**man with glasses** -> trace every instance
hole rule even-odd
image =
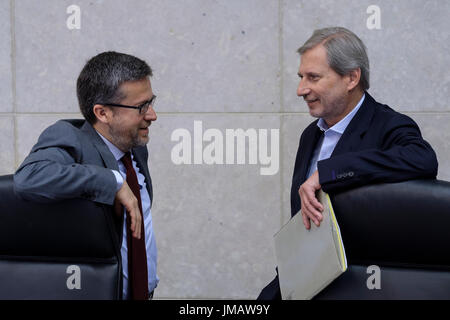
[[[60,120],[43,131],[36,144],[14,175],[14,184],[16,193],[23,198],[33,201],[46,202],[74,198],[82,198],[109,205],[113,205],[119,217],[123,276],[123,298],[136,300],[151,299],[159,280],[156,273],[157,251],[152,225],[151,206],[153,198],[151,180],[147,163],[148,153],[146,146],[149,140],[149,127],[157,118],[154,107],[156,97],[153,93],[150,81],[153,72],[146,62],[133,56],[115,52],[104,52],[92,58],[86,63],[77,80],[77,94],[80,108],[85,120]]]

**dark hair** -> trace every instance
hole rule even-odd
[[[331,28],[326,28],[315,30],[313,34],[297,52],[301,55],[305,52],[315,47],[320,44],[324,46],[327,52],[328,65],[337,73],[342,76],[348,74],[353,70],[360,68],[361,72],[360,85],[363,91],[369,89],[370,85],[369,79],[370,75],[369,61],[366,48],[361,39],[348,29],[341,27],[329,27]]]
[[[120,85],[127,81],[133,81],[140,80],[152,75],[152,70],[146,62],[136,57],[126,54],[111,51],[101,53],[91,58],[86,64],[82,70],[77,80],[77,94],[80,110],[84,117],[90,124],[94,124],[97,120],[92,107],[97,103],[104,102],[116,103],[125,98],[119,89]]]

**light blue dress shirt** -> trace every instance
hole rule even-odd
[[[148,286],[149,292],[152,292],[156,287],[159,281],[157,274],[157,251],[156,242],[153,230],[151,210],[150,207],[151,201],[146,187],[145,176],[141,173],[134,160],[134,156],[132,154],[132,161],[133,167],[136,173],[140,190],[141,200],[143,213],[145,238],[145,243],[147,255],[148,281]],[[127,241],[126,211],[124,210],[123,238],[121,250],[123,274],[123,299],[129,299],[128,284],[128,264]],[[116,177],[117,183],[117,190],[119,190],[126,179],[126,170],[124,165],[120,159],[123,157],[124,153],[99,133],[97,132],[112,153],[119,167],[120,173],[112,169],[112,171]]]
[[[318,142],[311,159],[309,170],[307,176],[308,179],[317,169],[317,162],[326,159],[330,157],[346,128],[357,112],[362,104],[365,98],[365,93],[353,110],[337,123],[329,128],[325,121],[321,117],[317,123],[317,125],[324,134],[323,135]]]

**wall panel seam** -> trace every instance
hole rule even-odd
[[[17,116],[17,108],[16,85],[16,49],[15,26],[15,0],[10,0],[10,35],[11,39],[10,43],[11,47],[10,57],[11,61],[11,94],[13,110],[13,131],[14,139],[13,137],[14,159],[14,163],[15,169],[18,165],[18,158],[19,160],[18,151],[18,139]]]
[[[280,199],[280,211],[279,218],[280,226],[282,225],[284,217],[285,205],[283,200],[284,198],[284,160],[284,149],[283,126],[284,116],[283,118],[284,110],[284,47],[283,26],[284,20],[283,9],[284,5],[283,0],[279,0],[279,59],[280,63],[279,67],[280,77],[280,88],[279,92],[280,96],[280,103],[279,124],[280,131],[279,142],[279,165],[280,189],[279,193]]]

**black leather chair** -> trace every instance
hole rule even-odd
[[[398,183],[370,185],[331,196],[335,213],[340,227],[349,266],[348,270],[338,278],[329,286],[314,298],[319,299],[450,299],[450,182],[435,180],[415,180]],[[380,289],[369,289],[366,282],[372,274],[367,269],[371,264],[380,267]]]
[[[0,299],[120,299],[122,290],[121,277],[122,272],[121,267],[119,242],[116,230],[117,225],[110,207],[79,199],[49,204],[37,204],[20,199],[14,194],[12,175],[0,176]]]
[[[450,182],[435,180],[418,180],[391,184],[381,184],[363,187],[334,195],[331,198],[341,230],[349,266],[348,270],[318,295],[315,299],[450,299],[450,209]],[[50,204],[36,204],[18,199],[13,192],[12,179],[10,175],[0,177],[0,299],[119,299],[121,295],[121,274],[120,251],[115,222],[110,208],[89,201],[73,200]],[[380,269],[381,288],[369,290],[366,282],[371,275],[366,272],[369,265],[377,265]],[[69,289],[67,283],[72,274],[66,272],[72,264],[80,268],[81,289]]]

